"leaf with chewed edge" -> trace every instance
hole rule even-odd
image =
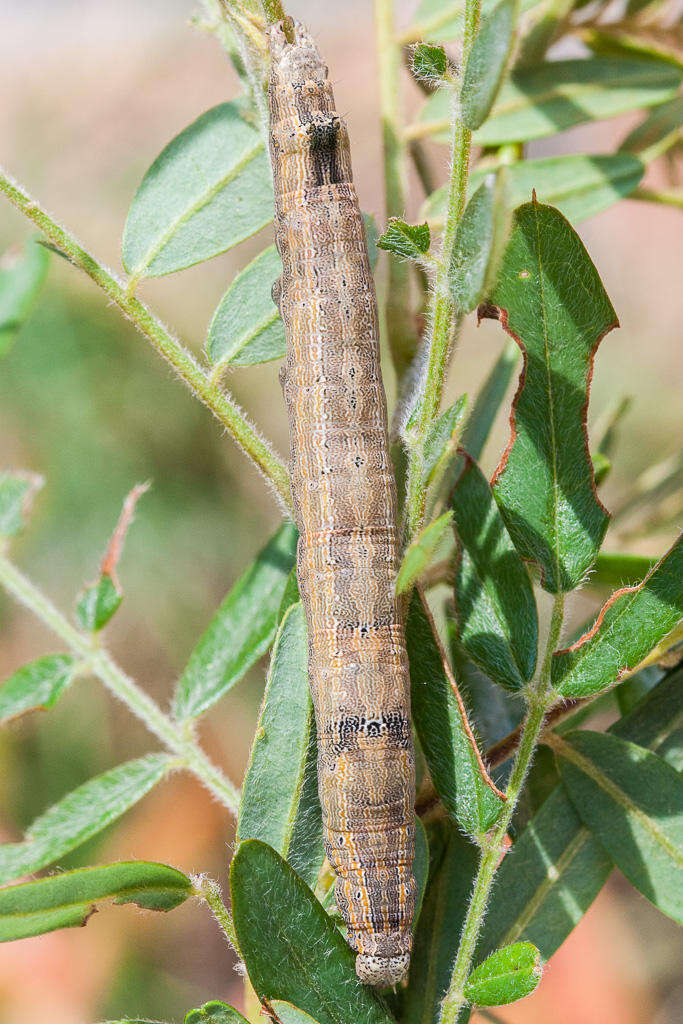
[[[111,900],[116,904],[134,903],[141,908],[165,912],[175,908],[185,901],[193,892],[191,881],[183,873],[167,865],[151,862],[136,861],[117,863],[67,872],[38,880],[0,889],[0,943],[42,934],[61,928],[85,925],[100,901]]]
[[[560,695],[567,698],[591,696],[619,681],[623,674],[635,668],[677,624],[683,615],[683,535],[650,571],[641,583],[616,591],[602,608],[592,628],[568,649],[555,652],[552,662],[552,684]]]
[[[524,355],[524,365],[512,409],[510,441],[492,480],[493,491],[511,537],[521,556],[540,565],[542,586],[551,593],[574,590],[597,557],[610,516],[597,498],[586,434],[586,418],[594,352],[603,336],[617,324],[616,316],[596,270],[578,235],[556,209],[533,201],[516,209],[512,233],[503,257],[498,282],[482,315],[495,316],[519,345]]]

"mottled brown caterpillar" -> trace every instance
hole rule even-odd
[[[298,580],[307,618],[309,641],[309,675],[318,732],[318,771],[327,856],[336,874],[335,901],[347,924],[348,942],[357,951],[356,970],[364,984],[393,985],[406,974],[410,957],[415,894],[412,866],[414,851],[414,758],[410,717],[409,680],[402,613],[394,592],[398,555],[395,484],[389,452],[385,395],[380,372],[377,305],[363,224],[352,179],[347,127],[336,112],[325,66],[306,28],[295,22],[293,43],[288,42],[281,24],[270,28],[271,70],[269,88],[270,146],[274,177],[277,244],[284,272],[274,291],[286,329],[287,355],[281,376],[290,426],[292,488],[299,531]]]

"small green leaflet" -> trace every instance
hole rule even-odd
[[[274,1011],[280,1024],[317,1024],[317,1022],[308,1014],[289,1003],[281,1000],[272,1000],[270,1004]]]
[[[645,166],[641,160],[627,152],[607,155],[569,155],[516,162],[505,166],[505,190],[507,203],[513,208],[525,202],[535,190],[539,202],[555,206],[574,224],[595,215],[634,191],[644,174]],[[435,228],[444,221],[447,199],[446,187],[437,190],[426,200],[421,212]],[[491,171],[475,170],[469,177],[468,196],[473,194]]]
[[[23,842],[0,844],[0,884],[38,870],[52,863],[110,825],[152,789],[169,771],[172,761],[167,754],[151,754],[141,758],[119,765],[89,780],[68,794],[33,821],[27,831]]]
[[[420,818],[415,815],[415,852],[412,870],[416,885],[415,908],[413,923],[413,932],[415,931],[421,910],[428,880],[429,862],[429,849],[426,831]]]
[[[394,217],[389,220],[385,233],[378,239],[377,247],[405,259],[421,260],[429,250],[431,237],[428,223],[414,225],[410,225],[399,218]]]
[[[601,610],[593,627],[570,648],[554,653],[552,664],[552,683],[558,693],[567,698],[583,697],[595,694],[619,681],[621,676],[638,665],[677,624],[683,615],[683,535],[639,584],[616,591]]]
[[[505,169],[501,168],[497,175],[489,174],[469,200],[457,227],[456,236],[449,269],[449,282],[453,299],[462,312],[471,312],[487,294],[495,279],[499,261],[507,239],[509,224],[505,195]]]
[[[202,1007],[188,1011],[184,1018],[184,1024],[249,1024],[244,1017],[232,1007],[221,1001],[215,1000],[206,1003]]]
[[[472,132],[480,127],[488,116],[501,86],[511,52],[518,4],[515,0],[500,0],[480,25],[464,69],[460,98],[463,122]]]
[[[324,859],[321,810],[318,797],[316,735],[313,708],[308,685],[308,640],[303,606],[299,603],[291,606],[285,614],[276,637],[264,696],[242,792],[237,831],[238,840],[259,839],[267,843],[286,859],[310,887],[314,886]]]
[[[416,589],[412,596],[406,630],[411,680],[411,699],[413,720],[434,784],[447,811],[469,835],[478,835],[489,830],[498,818],[503,805],[503,797],[488,778],[450,669],[436,636],[426,604],[421,594]]]
[[[554,738],[551,744],[558,758],[562,780],[579,815],[631,883],[662,912],[683,924],[683,779],[673,768],[651,751],[613,735],[584,731],[571,733],[562,739]]]
[[[391,1019],[371,990],[361,985],[356,978],[354,954],[326,912],[305,884],[273,849],[257,840],[248,840],[240,845],[232,861],[230,875],[233,917],[240,947],[252,985],[261,1000],[281,999],[299,1007],[321,1024],[337,1024],[348,1021],[358,1024],[391,1024]]]
[[[433,559],[439,544],[451,524],[452,512],[448,511],[439,517],[421,531],[411,542],[405,552],[396,580],[395,590],[397,595],[408,592],[422,576],[431,563]]]
[[[414,76],[418,81],[424,82],[432,87],[436,87],[442,83],[448,70],[448,61],[445,51],[442,46],[425,43],[419,43],[412,52],[411,70]]]
[[[8,250],[0,258],[0,359],[8,352],[16,335],[29,313],[46,277],[49,261],[47,250],[34,239],[29,239],[20,250]]]
[[[519,69],[503,84],[490,116],[474,134],[473,140],[477,145],[494,146],[546,137],[581,123],[609,118],[628,111],[657,105],[673,97],[681,83],[682,71],[666,62],[641,58],[591,57],[587,58],[545,62],[528,69]],[[450,136],[450,101],[446,90],[440,90],[427,100],[410,135],[433,135],[437,141],[448,141]]]
[[[423,477],[427,486],[432,486],[445,469],[447,464],[452,458],[456,450],[458,438],[467,406],[467,395],[462,395],[443,413],[431,424],[424,444],[423,459]]]
[[[0,942],[38,935],[61,928],[85,925],[100,901],[112,899],[115,904],[133,903],[142,908],[160,911],[169,911],[184,902],[192,893],[191,881],[178,870],[163,864],[139,861],[118,863],[68,872],[35,881],[0,889]]]
[[[16,672],[0,686],[0,725],[28,711],[39,709],[46,710],[52,707],[72,681],[79,665],[68,655],[49,655],[40,658],[24,666]]]
[[[471,1004],[481,1006],[496,1006],[509,1004],[523,998],[532,992],[540,982],[543,966],[539,952],[531,942],[518,942],[500,949],[493,953],[470,974],[465,985],[465,996]]]
[[[193,265],[225,251],[263,227],[273,216],[273,198],[269,163],[261,134],[242,117],[239,102],[229,102],[214,107],[202,115],[170,142],[147,171],[131,205],[124,231],[122,253],[123,264],[134,280],[171,273]]]
[[[540,565],[542,586],[551,593],[574,590],[596,558],[608,524],[608,514],[597,498],[586,438],[586,414],[593,356],[601,339],[618,321],[596,270],[578,236],[557,209],[532,202],[518,208],[488,313],[500,319],[507,333],[517,341],[524,354],[524,366],[511,414],[511,439],[492,481],[492,489],[511,537],[521,556]]]
[[[466,455],[463,469],[452,492],[451,502],[460,548],[456,572],[456,613],[459,625],[459,638],[471,658],[495,681],[508,690],[520,690],[532,678],[536,664],[538,637],[538,616],[529,575],[514,547],[485,477],[475,463]]]
[[[282,262],[274,245],[264,250],[237,275],[217,308],[210,326],[207,341],[207,354],[212,364],[250,365],[283,357],[286,347],[284,326],[271,294],[273,284],[282,272]]]
[[[275,635],[280,605],[295,559],[297,532],[292,523],[284,523],[227,595],[190,657],[186,668],[177,685],[173,707],[175,717],[182,721],[196,718],[219,700],[268,649]]]
[[[39,475],[18,471],[2,471],[0,475],[0,537],[8,538],[15,535],[25,525],[26,517],[36,493],[43,486],[43,480]]]

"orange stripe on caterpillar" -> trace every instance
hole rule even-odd
[[[284,268],[277,297],[287,336],[287,354],[281,377],[289,416],[292,487],[299,531],[298,576],[309,632],[309,676],[318,732],[318,771],[327,856],[336,874],[336,902],[347,924],[349,944],[357,951],[356,970],[363,983],[383,986],[397,983],[409,968],[415,895],[412,867],[414,852],[414,758],[410,720],[409,679],[402,613],[394,592],[398,558],[395,484],[389,450],[385,396],[380,372],[377,305],[363,224],[352,179],[349,142],[345,124],[336,111],[325,65],[305,27],[295,22],[293,43],[288,43],[281,25],[271,27],[270,146],[275,188],[276,240]]]

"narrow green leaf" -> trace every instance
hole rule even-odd
[[[109,621],[118,609],[122,601],[123,595],[112,578],[110,574],[103,574],[95,583],[85,589],[79,599],[76,611],[78,621],[83,629],[96,632],[102,629]]]
[[[513,375],[514,369],[519,356],[518,346],[512,341],[508,341],[478,393],[462,434],[461,444],[464,449],[475,461],[479,459],[483,451],[499,409],[502,403]]]
[[[463,22],[464,0],[420,0],[411,27],[411,34],[414,38],[444,42],[460,42],[463,34]],[[541,0],[521,0],[520,8],[521,14],[536,6]],[[482,16],[486,16],[495,6],[497,0],[482,0]]]
[[[515,0],[500,0],[481,24],[464,69],[460,98],[463,121],[472,132],[480,127],[488,116],[500,89],[507,66],[512,47],[517,7]]]
[[[537,201],[555,206],[574,224],[598,213],[634,191],[644,174],[645,166],[641,160],[626,152],[608,155],[592,155],[576,154],[522,161],[506,165],[505,189],[507,202],[513,208],[527,201],[533,190],[537,191]],[[447,192],[445,187],[434,192],[423,205],[422,214],[434,227],[443,222],[447,200]],[[468,191],[469,196],[481,185],[489,171],[476,169],[470,176]]]
[[[429,850],[427,834],[420,818],[415,816],[415,852],[412,870],[416,885],[415,908],[413,923],[413,930],[415,930],[421,911],[427,884],[429,867]]]
[[[543,966],[539,952],[531,942],[518,942],[498,950],[491,955],[471,972],[465,985],[465,996],[471,1004],[482,1006],[497,1006],[512,1003],[530,994],[540,982]]]
[[[49,258],[46,250],[33,239],[29,239],[20,250],[7,250],[0,259],[0,359],[8,352],[18,331],[27,317],[44,282],[47,273]]]
[[[294,1006],[288,1002],[280,1000],[272,1000],[270,1004],[280,1024],[317,1024],[317,1022],[308,1014]]]
[[[440,516],[421,531],[411,542],[405,552],[396,580],[396,594],[399,595],[410,590],[424,573],[433,559],[439,544],[450,526],[453,512],[449,511]]]
[[[308,646],[305,616],[301,602],[291,606],[285,614],[275,641],[265,692],[242,792],[237,831],[238,840],[259,839],[267,843],[289,862],[310,887],[314,886],[324,859],[321,810],[317,790],[316,739],[314,714],[308,683]]]
[[[508,232],[508,218],[503,197],[503,179],[501,170],[498,175],[489,174],[469,200],[458,226],[449,269],[449,283],[454,301],[462,311],[469,312],[477,306],[492,285]]]
[[[679,96],[654,108],[643,121],[626,136],[619,147],[620,150],[642,156],[645,161],[652,159],[670,147],[683,133],[683,96]]]
[[[467,395],[462,395],[443,413],[432,423],[424,443],[423,460],[423,477],[427,486],[431,486],[440,475],[445,463],[452,459],[455,452],[461,427],[467,407]]]
[[[299,1007],[321,1024],[390,1024],[390,1018],[373,992],[356,980],[354,954],[338,930],[305,884],[275,851],[257,840],[248,840],[240,845],[232,862],[230,873],[233,915],[240,946],[252,984],[261,1000],[281,999]]]
[[[430,852],[429,881],[415,935],[408,986],[404,993],[401,1020],[404,1024],[438,1024],[441,1016],[441,1004],[447,990],[465,915],[471,898],[472,886],[479,859],[477,847],[466,840],[450,821],[429,826],[429,844]]]
[[[115,904],[133,903],[142,908],[160,911],[169,911],[184,902],[192,893],[191,881],[178,870],[163,864],[139,861],[118,863],[68,872],[31,882],[0,889],[0,942],[29,937],[62,928],[85,925],[100,901],[112,899]]]
[[[176,718],[183,721],[197,717],[218,701],[268,649],[274,638],[279,609],[295,559],[297,532],[292,523],[284,523],[227,595],[190,657],[186,668],[177,685],[173,707]]]
[[[385,231],[378,240],[377,247],[406,259],[420,259],[428,252],[430,245],[430,230],[427,223],[419,225],[410,225],[399,218],[391,217]]]
[[[411,69],[414,76],[418,81],[425,83],[433,88],[437,87],[444,81],[448,68],[448,61],[445,51],[442,46],[425,43],[420,43],[414,49],[412,53]]]
[[[643,747],[649,748],[678,772],[683,775],[683,667],[668,674],[652,689],[626,714],[609,728],[610,733]]]
[[[657,105],[673,98],[681,82],[681,70],[662,61],[637,58],[595,57],[545,62],[534,67],[517,69],[503,85],[490,116],[476,132],[473,139],[477,145],[494,146],[546,137],[581,123],[610,118],[628,111]],[[450,101],[446,90],[440,90],[427,100],[419,114],[419,122],[425,132],[444,142],[449,140]]]
[[[274,283],[282,272],[282,262],[274,245],[262,252],[237,275],[217,308],[210,326],[207,341],[207,354],[212,364],[250,365],[280,358],[284,355],[286,346],[284,325],[271,294]]]
[[[236,1009],[221,1001],[215,1000],[206,1003],[200,1008],[188,1011],[184,1018],[184,1024],[248,1024],[245,1018]]]
[[[43,484],[43,479],[39,475],[18,471],[2,471],[0,475],[0,537],[7,538],[13,536],[23,528],[34,497]]]
[[[622,552],[603,552],[599,554],[589,578],[586,582],[587,587],[612,589],[641,583],[643,579],[653,568],[656,564],[656,560],[645,556]]]
[[[513,229],[491,300],[495,314],[523,351],[524,365],[511,416],[511,439],[492,481],[493,491],[512,539],[523,558],[538,563],[543,587],[552,593],[571,590],[579,584],[599,551],[608,523],[608,514],[596,497],[586,435],[586,416],[593,356],[602,337],[618,322],[597,272],[578,236],[557,209],[532,202],[517,209]]]
[[[675,626],[683,615],[683,535],[662,559],[650,571],[641,583],[615,592],[600,612],[592,628],[571,647],[554,653],[552,665],[552,683],[558,693],[567,698],[590,696],[616,683],[624,673],[636,667]]]
[[[117,766],[88,781],[64,797],[36,819],[27,830],[23,842],[0,844],[0,884],[35,871],[52,863],[107,827],[133,806],[165,776],[171,767],[171,758],[165,754],[152,754]]]
[[[40,658],[24,666],[7,679],[0,687],[0,725],[28,711],[37,709],[46,710],[52,707],[72,681],[78,665],[70,655],[48,655]]]
[[[410,665],[412,714],[416,730],[435,786],[448,812],[469,835],[480,835],[493,826],[501,811],[504,800],[487,775],[451,672],[436,637],[424,599],[416,590],[412,595],[407,625],[407,646]]]
[[[122,256],[125,269],[136,279],[167,274],[193,265],[223,252],[254,233],[273,218],[273,203],[270,169],[261,133],[241,117],[239,103],[229,102],[214,107],[199,117],[167,145],[146,173],[132,203],[124,230]]]
[[[579,730],[553,742],[563,782],[578,814],[630,882],[663,912],[683,924],[683,781],[676,771],[651,751],[613,735]]]
[[[537,611],[529,575],[516,552],[485,477],[473,461],[466,455],[463,468],[452,494],[451,502],[459,543],[455,591],[460,640],[470,657],[495,681],[508,690],[520,690],[532,678],[536,664],[538,637]]]

